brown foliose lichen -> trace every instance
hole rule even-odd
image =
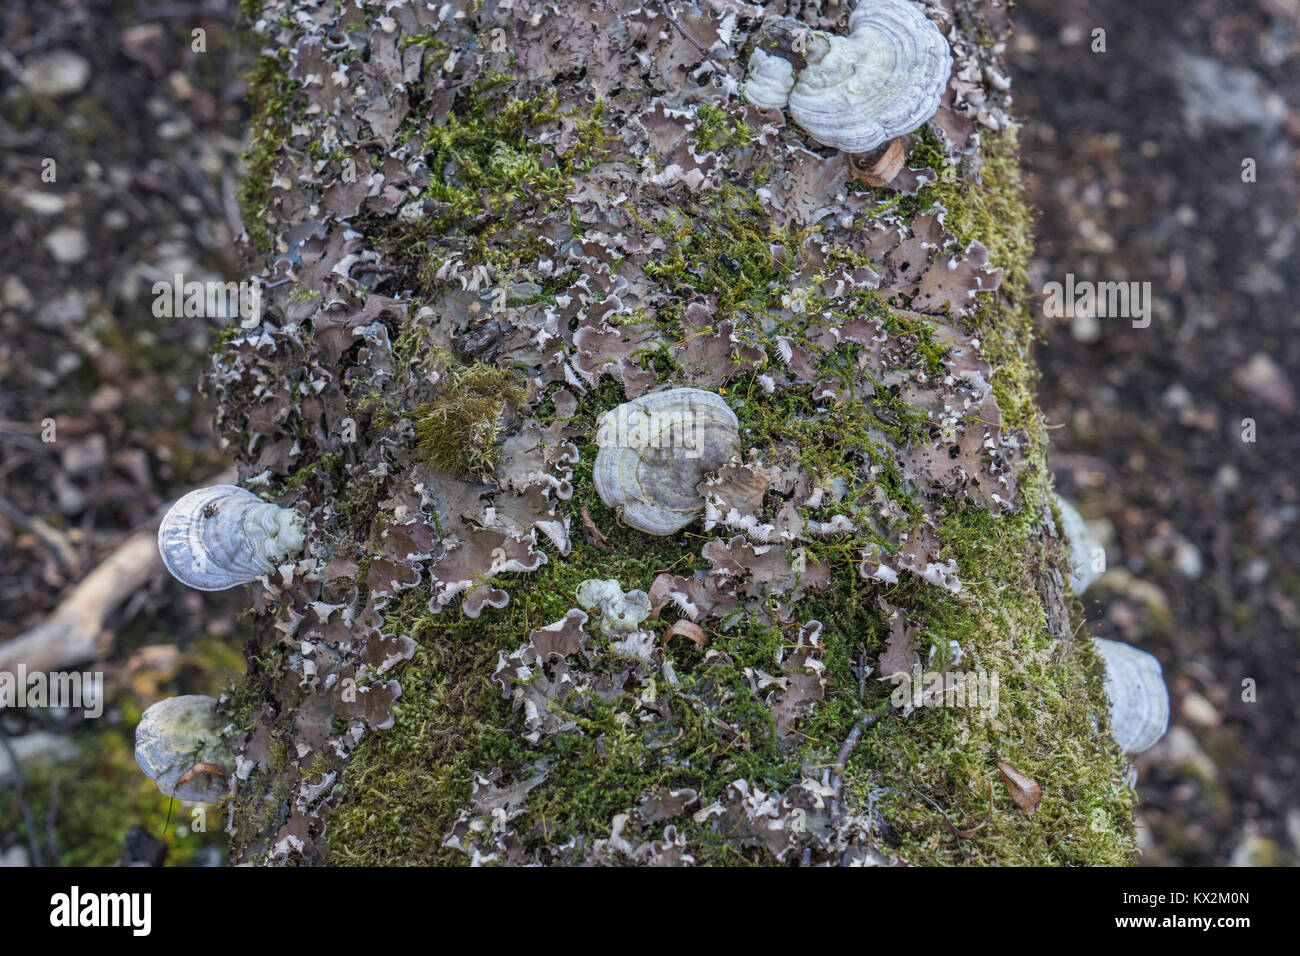
[[[990,26],[966,0],[920,4],[950,43],[957,66],[938,114],[905,142],[910,158],[889,185],[871,190],[855,179],[855,163],[741,96],[742,67],[760,32],[761,7],[682,3],[677,15],[632,1],[573,6],[460,2],[373,14],[345,5],[335,18],[280,16],[282,4],[267,1],[259,26],[266,44],[288,50],[282,71],[257,95],[292,117],[255,193],[273,246],[265,267],[295,282],[270,285],[262,325],[222,343],[210,381],[244,478],[257,477],[309,512],[308,555],[258,603],[248,676],[229,702],[241,759],[230,827],[238,860],[360,863],[1118,863],[1132,855],[1131,793],[1106,725],[1095,656],[1068,624],[1059,542],[1044,531],[1048,492],[1024,287],[1029,225],[1016,185],[1015,138],[1003,92],[966,79],[997,68],[975,30]],[[735,413],[741,453],[699,481],[700,519],[660,537],[626,526],[596,492],[592,477],[602,415],[642,395],[679,386],[711,391]],[[623,631],[579,608],[579,586],[595,578],[647,593],[652,613]],[[1032,819],[995,786],[994,823],[966,840],[946,822],[981,817],[999,759],[1040,783],[1045,796]],[[890,675],[914,669],[933,692],[900,693]],[[816,30],[843,27],[808,3],[798,16]]]

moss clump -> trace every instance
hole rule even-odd
[[[696,152],[701,154],[726,146],[743,146],[753,140],[753,129],[743,122],[736,119],[727,111],[713,104],[705,103],[697,106],[697,125],[695,130]]]
[[[520,406],[527,394],[521,376],[514,371],[477,363],[451,372],[432,399],[421,404],[413,414],[417,446],[430,464],[453,475],[489,471],[495,466],[499,452],[498,439],[506,414]]]
[[[280,161],[291,124],[290,110],[295,92],[302,84],[287,77],[288,49],[279,51],[279,56],[263,55],[245,77],[248,88],[247,97],[255,112],[249,124],[255,135],[243,159],[247,167],[237,192],[242,221],[256,249],[264,255],[272,251],[271,235],[267,223],[270,199],[270,185],[276,165]]]

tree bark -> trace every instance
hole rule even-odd
[[[244,198],[250,250],[262,271],[264,313],[219,347],[210,380],[242,476],[310,519],[308,551],[292,571],[256,593],[248,677],[224,698],[239,759],[228,816],[236,860],[262,862],[635,864],[1120,863],[1134,852],[1126,765],[1109,738],[1095,657],[1071,623],[1034,387],[1027,273],[1030,221],[1020,199],[1008,87],[995,52],[1009,28],[1002,3],[926,0],[915,6],[946,35],[955,65],[935,118],[899,141],[908,159],[884,187],[860,178],[870,163],[819,145],[785,113],[748,104],[742,82],[767,18],[787,17],[835,35],[847,31],[848,3],[461,2],[385,11],[267,3],[254,27],[265,53],[252,78],[256,111]],[[691,500],[700,509],[683,528],[658,536],[593,483],[603,415],[642,397],[685,387],[707,391],[734,416],[738,456],[705,468],[679,448],[646,461],[624,493]],[[1037,811],[1022,810],[997,774],[1002,760],[1043,787]]]

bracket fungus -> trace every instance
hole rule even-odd
[[[1105,549],[1090,531],[1084,519],[1074,506],[1058,495],[1053,494],[1054,499],[1062,518],[1062,531],[1069,544],[1071,567],[1069,584],[1076,595],[1082,595],[1104,572]],[[1098,551],[1102,560],[1097,562]]]
[[[158,533],[158,548],[168,571],[187,586],[204,591],[224,590],[248,583],[272,571],[289,556],[304,548],[304,521],[297,512],[264,501],[256,495],[235,485],[214,485],[189,492],[174,503],[163,518]]]
[[[1167,729],[1169,717],[1169,698],[1159,662],[1154,656],[1125,643],[1103,638],[1093,638],[1094,647],[1106,665],[1104,689],[1109,701],[1111,731],[1115,740],[1126,753],[1137,754],[1149,749],[1162,737]]]
[[[135,759],[147,776],[153,779],[163,794],[179,800],[212,803],[227,792],[227,780],[234,767],[234,756],[221,740],[221,732],[226,723],[216,712],[216,699],[205,695],[184,695],[162,699],[145,710],[135,732]]]
[[[690,523],[705,505],[704,495],[698,487],[704,478],[741,453],[737,418],[719,395],[697,388],[677,388],[642,396],[606,412],[600,419],[597,436],[598,451],[593,470],[593,481],[603,503],[619,511],[627,525],[652,535],[669,535]]]
[[[745,97],[759,109],[787,108],[792,119],[819,143],[854,154],[867,152],[919,127],[936,113],[951,72],[952,58],[948,43],[937,27],[909,0],[862,0],[850,16],[848,36],[835,36],[805,28],[791,31],[788,20],[781,23],[796,37],[789,52],[779,45],[773,53],[758,47],[750,58]]]

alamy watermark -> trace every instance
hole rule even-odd
[[[597,435],[597,445],[603,447],[650,449],[681,449],[684,458],[699,458],[703,453],[705,425],[710,419],[689,409],[676,409],[647,412],[635,407],[622,406],[602,416]]]
[[[1049,282],[1043,288],[1044,299],[1043,310],[1047,318],[1064,318],[1087,317],[1132,319],[1132,328],[1147,328],[1151,320],[1151,282],[1108,282],[1076,281],[1074,273],[1067,273],[1064,282]]]
[[[979,709],[981,719],[988,720],[995,716],[998,709],[1000,681],[997,672],[981,670],[923,670],[918,662],[910,672],[898,672],[887,678],[895,684],[890,697],[891,706],[901,709],[908,707],[939,707]]]
[[[49,920],[51,927],[62,928],[95,927],[100,928],[129,928],[134,936],[149,936],[151,931],[152,894],[147,892],[114,893],[106,892],[81,892],[79,885],[72,885],[67,893],[55,893],[50,899],[51,910]]]
[[[170,280],[159,280],[151,286],[154,297],[152,311],[154,316],[160,318],[196,317],[238,319],[242,328],[252,328],[260,324],[262,313],[262,285],[258,278],[235,282],[185,280],[183,274],[177,272]]]
[[[0,671],[0,710],[11,707],[22,708],[56,708],[72,710],[81,709],[87,718],[97,718],[103,715],[104,680],[102,672],[28,672],[25,664],[19,664],[16,672]]]

